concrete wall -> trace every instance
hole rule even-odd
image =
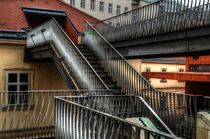
[[[41,90],[48,89],[52,90],[55,89],[68,89],[64,81],[60,75],[53,62],[39,62],[41,63],[35,62],[24,62],[24,50],[26,43],[25,41],[14,41],[0,40],[0,60],[1,58],[0,67],[0,91],[2,91],[6,90],[5,84],[6,80],[6,72],[11,71],[29,71],[31,74],[31,89]]]
[[[95,0],[95,10],[91,10],[90,8],[90,4],[91,0],[86,0],[86,6],[85,8],[81,8],[80,5],[81,0],[75,0],[75,5],[74,7],[88,14],[92,15],[92,16],[97,18],[101,20],[117,15],[116,14],[117,5],[120,5],[121,6],[121,10],[120,10],[122,14],[124,11],[124,7],[128,7],[128,11],[132,9],[132,0],[102,0],[98,1],[100,0]],[[113,4],[113,12],[112,14],[108,13],[108,4],[111,3]],[[99,9],[100,1],[104,2],[104,12],[100,12]],[[69,4],[70,4],[70,0],[62,0],[65,2]]]
[[[146,68],[149,67],[151,68],[151,71],[149,72],[161,72],[163,67],[167,69],[167,72],[178,72],[179,70],[179,68],[181,68],[185,70],[185,65],[178,64],[174,64],[160,63],[145,63],[143,64],[142,64],[141,68],[141,72],[146,72]],[[174,88],[178,87],[179,88],[185,87],[185,82],[180,82],[176,80],[167,80],[167,82],[160,82],[160,79],[150,79],[152,85],[156,88]]]
[[[137,72],[142,73],[140,72],[145,72],[147,67],[149,67],[151,68],[151,72],[161,72],[161,68],[167,68],[167,72],[178,72],[179,70],[179,68],[183,68],[185,71],[185,65],[181,64],[175,64],[159,63],[150,63],[142,62],[142,60],[138,59],[134,59],[132,60],[128,60],[129,64],[131,64],[131,65]],[[162,83],[161,84],[160,79],[150,79],[152,86],[154,86],[156,88],[184,88],[185,86],[185,82],[180,82],[176,80],[167,80],[167,82],[166,83]]]
[[[197,133],[196,138],[197,139],[210,139],[210,114],[209,114],[206,112],[199,112],[197,116],[197,126],[196,130],[197,128],[196,135]]]

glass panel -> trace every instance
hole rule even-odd
[[[15,85],[9,85],[8,87],[8,91],[10,91],[8,94],[8,104],[16,104],[17,102],[17,93],[15,92],[10,92],[13,91],[17,91],[17,86]]]
[[[28,85],[20,85],[20,91],[27,91],[28,89]]]
[[[21,92],[19,95],[19,103],[21,104],[25,103],[24,104],[28,103],[28,92]],[[20,85],[20,91],[27,91],[28,89],[28,85]]]
[[[8,76],[8,82],[11,83],[16,83],[17,81],[17,74],[15,73],[9,73]]]
[[[21,73],[20,76],[20,82],[28,82],[28,73]]]

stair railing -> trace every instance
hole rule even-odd
[[[132,139],[138,139],[142,138],[149,139],[153,138],[157,139],[161,138],[172,139],[178,138],[177,137],[164,130],[156,130],[144,125],[139,119],[141,117],[141,113],[137,113],[137,106],[141,105],[142,101],[136,101],[137,98],[134,96],[125,95],[121,96],[113,95],[115,96],[105,96],[102,95],[98,96],[93,96],[71,97],[67,97],[69,96],[59,97],[59,96],[55,98],[56,103],[55,104],[56,109],[55,110],[55,115],[56,131],[55,133],[57,138],[61,138],[70,137],[74,138],[76,137],[83,138],[87,137],[88,138],[95,138],[102,139],[100,138],[122,139],[127,138]],[[146,112],[145,110],[141,112]],[[135,120],[134,122],[133,117]]]
[[[86,22],[85,27],[85,36],[84,40],[86,44],[94,53],[98,57],[102,64],[102,65],[108,73],[113,79],[121,89],[122,92],[128,94],[128,95],[133,94],[142,97],[149,105],[175,134],[182,137],[192,138],[196,138],[196,114],[198,110],[198,100],[200,96],[174,93],[158,91],[152,87],[150,83],[140,74],[132,68],[132,67],[122,55],[102,36],[90,23]],[[181,121],[181,125],[179,122],[177,121]]]
[[[155,93],[155,89],[149,84],[145,78],[132,68],[132,67],[122,55],[104,38],[91,24],[86,21],[85,32],[85,38],[84,40],[87,45],[96,55],[102,63],[105,69],[109,74],[118,84],[121,88],[122,92],[124,92],[127,94],[134,94],[142,96],[144,96],[145,92],[151,93]]]
[[[58,59],[68,75],[73,78],[74,81],[77,85],[80,90],[85,90],[90,89],[88,90],[101,89],[109,89],[108,87],[93,68],[79,50],[76,46],[67,35],[53,17],[52,19],[48,21],[40,26],[34,29],[28,33],[27,42],[27,48],[30,49],[37,47],[48,46],[49,50],[53,52],[56,59]]]
[[[110,42],[114,42],[116,41],[132,39],[140,37],[153,35],[163,33],[180,30],[196,27],[201,27],[205,26],[210,25],[210,1],[206,0],[160,0],[159,2],[153,3],[121,14],[95,23],[94,27]]]

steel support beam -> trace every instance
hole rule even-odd
[[[137,57],[158,57],[171,56],[196,55],[194,54],[199,55],[210,54],[210,26],[206,27],[200,28],[196,28],[174,32],[155,35],[146,37],[129,40],[128,40],[117,42],[112,43],[112,44],[123,56],[128,58]]]

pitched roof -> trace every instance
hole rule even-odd
[[[67,15],[70,19],[74,25],[76,29],[80,32],[83,32],[84,30],[84,21],[87,20],[92,22],[97,21],[99,21],[97,19],[73,7],[59,0],[0,0],[0,7],[1,11],[0,18],[0,30],[19,30],[23,28],[28,28],[29,26],[25,15],[23,11],[22,12],[22,7],[39,8],[43,8],[53,10],[61,10],[65,11]]]

